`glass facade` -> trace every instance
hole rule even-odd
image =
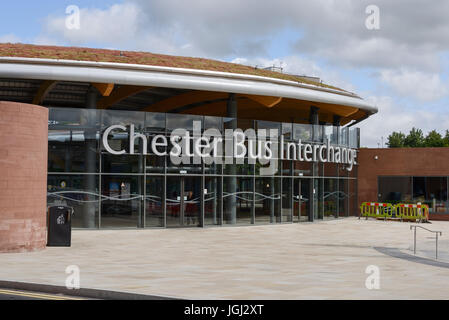
[[[398,203],[402,202],[409,203],[419,203],[428,205],[430,213],[438,213],[449,214],[449,203],[448,199],[449,183],[449,177],[437,177],[433,176],[429,177],[415,176],[380,176],[378,179],[378,197],[379,201],[393,203]]]
[[[322,126],[180,114],[60,108],[49,108],[48,206],[64,204],[74,208],[73,228],[156,228],[289,223],[322,219],[333,219],[357,214],[357,165],[350,172],[344,164],[280,160],[268,176],[261,172],[270,165],[253,164],[246,158],[239,164],[214,163],[210,164],[192,161],[188,164],[174,164],[169,156],[161,156],[157,154],[171,149],[170,135],[173,130],[183,128],[194,134],[193,121],[200,121],[202,133],[205,129],[215,128],[224,134],[225,129],[276,129],[284,136],[284,143],[303,141],[322,145],[329,141],[333,144],[357,149],[359,145],[359,134],[357,129],[328,126]],[[156,150],[149,148],[144,152],[142,138],[134,139],[134,154],[129,153],[129,131],[114,132],[107,141],[113,150],[124,150],[124,154],[114,155],[107,151],[102,142],[102,134],[110,125],[134,126],[135,133],[142,134],[150,140],[157,135],[164,135],[169,142],[167,146],[157,146]],[[416,194],[425,192],[433,193],[437,191],[417,187]]]

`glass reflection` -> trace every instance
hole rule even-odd
[[[72,228],[98,228],[98,204],[99,202],[98,177],[94,175],[89,176],[93,181],[87,184],[85,182],[86,176],[80,175],[48,175],[47,206],[68,206],[74,208],[74,214],[72,218]]]
[[[142,176],[102,176],[102,197],[103,201],[101,203],[101,226],[109,228],[135,227],[141,227],[142,197]]]
[[[255,199],[254,203],[255,207],[255,221],[257,224],[280,223],[281,221],[280,198],[280,178],[257,178],[256,181]]]
[[[168,227],[235,224],[273,223],[309,220],[309,214],[316,219],[357,214],[356,191],[356,179],[346,180],[341,178],[357,178],[357,166],[350,172],[342,165],[283,160],[278,162],[277,171],[271,176],[260,176],[261,164],[250,165],[246,158],[244,164],[205,165],[201,164],[174,165],[169,158],[152,154],[143,155],[140,138],[135,140],[136,155],[111,155],[103,150],[100,139],[102,130],[111,125],[135,126],[137,133],[142,133],[148,137],[148,142],[159,133],[168,136],[172,129],[183,128],[193,131],[193,120],[202,122],[202,131],[209,128],[226,129],[278,129],[284,136],[284,142],[322,142],[328,139],[334,144],[358,146],[359,133],[355,129],[330,126],[314,126],[307,124],[298,124],[176,114],[133,112],[118,110],[97,110],[58,108],[50,108],[48,168],[48,205],[60,202],[74,207],[76,214],[72,223],[75,228]],[[434,185],[444,185],[442,181],[429,179],[416,179],[413,191],[410,179],[409,189],[402,192],[405,198],[429,203],[434,211],[442,211],[447,209],[447,182],[445,190]],[[109,141],[112,149],[129,150],[128,133],[117,130],[110,135]],[[395,191],[385,191],[380,187],[382,197]],[[204,197],[204,213],[201,212],[201,197]],[[205,183],[203,191],[200,184],[203,178]]]

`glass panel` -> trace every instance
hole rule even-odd
[[[420,202],[429,206],[429,213],[449,213],[448,207],[447,188],[447,177],[413,177],[413,198],[414,202]]]
[[[358,128],[354,128],[349,130],[349,147],[358,149],[360,144],[359,141],[359,130]]]
[[[324,127],[320,125],[313,125],[313,141],[316,142],[323,142],[323,132]]]
[[[294,200],[294,207],[293,216],[294,214],[293,220],[294,222],[303,221],[309,221],[310,192],[310,186],[311,180],[307,179],[294,179],[294,194],[293,192]]]
[[[204,167],[204,174],[219,175],[223,174],[222,173],[222,165],[220,164],[216,164],[214,163],[210,165],[205,164]]]
[[[252,209],[253,197],[253,178],[233,177],[224,177],[223,196],[223,219],[225,224],[249,224],[253,223],[253,213]]]
[[[339,130],[339,139],[340,145],[347,146],[349,145],[349,128],[345,127],[340,127]]]
[[[182,219],[181,204],[182,206],[181,198],[182,194],[181,185],[181,178],[177,177],[167,177],[166,194],[166,207],[167,215],[166,219],[167,223],[167,227],[179,226],[182,225]]]
[[[165,161],[166,157],[162,156],[153,155],[150,155],[146,156],[146,172],[149,173],[164,173],[165,169]]]
[[[193,164],[192,158],[190,158],[190,164],[185,164],[181,163],[178,165],[171,162],[170,156],[166,156],[167,166],[167,173],[182,174],[201,174],[202,172],[202,164]]]
[[[292,207],[293,197],[292,182],[293,178],[282,178],[282,222],[292,222],[292,213],[293,215]]]
[[[293,161],[288,160],[284,160],[281,162],[282,170],[282,175],[285,176],[291,176],[293,175],[292,168]]]
[[[163,183],[164,177],[159,177],[147,176],[146,179],[145,212],[145,227],[164,227],[163,199],[163,191],[164,193]]]
[[[411,177],[379,177],[379,189],[378,200],[381,202],[386,202],[395,204],[401,202],[410,202],[412,199],[412,191],[411,187],[412,185],[412,181]]]
[[[277,156],[273,156],[269,163],[263,165],[261,164],[257,161],[255,166],[255,174],[258,176],[262,175],[261,173],[261,169],[264,168],[264,172],[263,176],[272,176],[272,175],[276,176],[280,176],[281,172],[280,167],[282,163],[281,160],[277,159]]]
[[[346,166],[341,166],[345,168],[345,170],[342,170],[346,172],[348,177],[357,178],[358,166],[359,165],[353,165],[352,170],[348,171],[347,169],[349,168],[348,165],[344,165]]]
[[[279,223],[281,210],[280,209],[280,178],[256,178],[255,208],[255,222],[258,224]]]
[[[324,210],[322,198],[323,196],[323,179],[313,179],[313,185],[312,194],[313,200],[312,204],[313,208],[313,215],[315,220],[318,219],[323,219],[323,214]]]
[[[281,126],[282,134],[284,137],[284,141],[291,141],[293,138],[293,124],[291,123],[282,123]]]
[[[47,206],[58,206],[62,205],[72,207],[74,210],[74,214],[72,218],[72,228],[98,228],[99,197],[98,182],[98,175],[48,175],[48,181]]]
[[[202,129],[203,127],[203,117],[198,115],[189,115],[181,114],[167,113],[166,116],[167,130],[170,134],[172,130],[179,129],[184,129],[190,131],[194,130],[193,129],[193,122],[196,121],[200,121],[202,125]]]
[[[338,164],[334,163],[325,163],[321,164],[323,167],[324,171],[322,175],[325,177],[337,177],[338,175]]]
[[[201,212],[200,208],[201,198],[201,177],[185,177],[184,180],[184,226],[201,226]]]
[[[205,177],[205,190],[204,209],[205,213],[204,216],[205,222],[204,220],[205,225],[219,225],[221,220],[220,216],[221,198],[220,194],[221,194],[220,190],[221,178],[217,177]]]
[[[339,196],[338,183],[338,179],[323,179],[324,185],[323,203],[324,207],[324,218],[336,218],[338,215],[338,206],[339,204],[338,200]]]
[[[63,172],[94,173],[98,172],[98,154],[100,130],[99,121],[99,111],[87,109],[72,109],[50,108],[49,113],[48,152],[48,172]]]
[[[143,194],[143,176],[102,176],[102,192],[103,198],[101,210],[101,227],[104,228],[137,227],[141,227],[142,198]]]
[[[167,192],[167,227],[199,226],[201,223],[201,213],[200,209],[201,193],[201,178],[197,177],[167,177],[167,184],[166,188]]]
[[[145,132],[150,134],[153,133],[157,134],[161,134],[165,133],[166,118],[166,114],[164,113],[145,113]]]
[[[223,119],[220,117],[205,116],[204,119],[204,130],[211,129],[211,128],[220,130],[221,133],[223,129]]]
[[[126,173],[143,173],[144,163],[144,155],[113,155],[104,152],[102,155],[102,172],[109,173],[123,174]]]
[[[152,148],[150,147],[153,140],[155,136],[160,135],[166,136],[165,131],[165,114],[157,113],[145,113],[145,133],[148,138],[148,154],[146,157],[146,167],[145,169],[147,173],[165,173],[165,156],[159,156],[154,154]],[[157,151],[161,153],[166,152],[168,148],[161,146],[157,146]],[[167,142],[169,139],[167,137]]]
[[[281,123],[277,122],[267,121],[258,120],[257,122],[256,120],[257,125],[257,129],[274,129],[278,130],[278,135],[279,135],[281,127]],[[268,132],[267,133],[268,135]]]
[[[312,141],[313,131],[313,127],[312,125],[304,124],[293,124],[293,141],[298,142],[301,138],[302,142],[308,142]]]
[[[249,164],[248,162],[248,158],[244,158],[244,164],[226,164],[222,167],[224,167],[224,175],[253,175],[254,173],[254,169],[255,165]],[[255,166],[260,166],[260,165],[257,161]]]
[[[109,127],[113,125],[121,125],[127,127],[131,125],[135,125],[135,133],[144,134],[145,113],[141,112],[135,112],[116,110],[104,110],[102,118],[102,131]],[[127,150],[129,153],[129,131],[125,132],[118,130],[112,132],[109,137],[109,143],[112,148],[117,151],[122,150]],[[141,149],[139,148],[144,145],[142,139],[136,138],[134,142],[135,153],[139,153]]]
[[[349,208],[349,216],[358,216],[359,214],[359,207],[357,201],[357,181],[353,179],[349,179],[351,180],[348,180],[349,188],[348,196]]]
[[[338,194],[339,202],[338,213],[339,217],[346,217],[348,213],[347,211],[348,197],[348,181],[345,179],[339,179],[339,196]]]
[[[312,166],[313,164],[310,162],[297,161],[293,161],[294,175],[294,176],[298,177],[299,176],[311,176],[313,175]]]

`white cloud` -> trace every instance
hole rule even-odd
[[[348,91],[355,92],[355,87],[349,82],[343,79],[337,70],[326,68],[325,70],[312,60],[295,55],[274,59],[256,58],[234,58],[231,62],[245,65],[263,67],[269,67],[273,66],[282,68],[285,73],[300,75],[319,77],[324,83],[338,87]]]
[[[432,6],[421,0],[394,1],[388,0],[377,0],[375,4],[380,8],[380,30],[367,30],[365,23],[367,16],[365,9],[373,1],[369,0],[350,1],[318,0],[313,1],[281,0],[261,3],[256,0],[230,0],[226,1],[212,0],[182,1],[176,0],[125,0],[104,10],[85,8],[81,10],[81,30],[67,30],[64,26],[66,15],[47,17],[46,32],[75,44],[80,44],[93,42],[125,47],[131,49],[143,49],[156,52],[164,52],[217,58],[236,57],[264,57],[282,31],[290,30],[288,43],[296,43],[291,49],[301,54],[305,53],[328,60],[332,63],[346,66],[383,68],[412,67],[435,72],[440,68],[440,53],[449,51],[449,21],[446,16],[449,11],[449,2],[445,0],[435,0]]]
[[[416,98],[422,101],[433,101],[445,97],[449,92],[449,85],[441,81],[439,74],[407,70],[401,69],[403,70],[382,70],[380,73],[381,80],[391,87],[398,93],[403,96]]]
[[[281,65],[286,72],[318,76],[326,83],[354,92],[358,87],[378,96],[369,98],[371,102],[378,105],[380,112],[362,124],[362,141],[365,145],[376,146],[381,136],[387,137],[394,130],[409,131],[412,126],[420,127],[425,130],[449,128],[448,117],[436,111],[410,109],[400,103],[400,97],[418,101],[438,101],[449,94],[449,84],[442,80],[447,68],[449,48],[449,0],[434,0],[431,5],[424,0],[378,0],[374,3],[370,0],[317,0],[313,1],[283,0],[262,3],[257,0],[202,0],[190,1],[168,0],[126,0],[103,10],[90,8],[81,10],[81,31],[65,29],[65,15],[47,17],[44,32],[39,39],[53,39],[59,43],[96,46],[223,59],[238,57],[234,62],[252,65]],[[380,7],[380,30],[367,30],[365,23],[367,16],[365,9],[370,3]],[[356,71],[367,68],[376,76],[368,80],[352,84],[344,78],[349,72],[357,79]],[[275,51],[278,43],[285,44],[282,54]],[[265,59],[269,52],[278,59]]]
[[[16,36],[13,34],[8,34],[0,36],[0,43],[17,43],[21,42],[20,38]]]
[[[124,4],[115,4],[105,10],[95,9],[87,9],[85,8],[80,10],[80,29],[68,29],[66,26],[66,16],[51,16],[47,17],[44,27],[45,31],[50,35],[62,38],[72,43],[81,44],[88,42],[111,43],[118,45],[133,41],[135,35],[139,28],[139,20],[141,16],[140,10],[136,5],[126,3]]]
[[[407,106],[402,105],[392,97],[388,96],[384,96],[376,97],[372,96],[365,99],[370,103],[378,107],[379,112],[357,125],[361,130],[361,146],[366,147],[377,147],[381,144],[383,139],[384,147],[386,147],[387,138],[393,131],[407,133],[414,127],[422,129],[425,134],[434,129],[443,134],[449,127],[449,114],[443,114],[437,110],[414,110]]]

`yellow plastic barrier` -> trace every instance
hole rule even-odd
[[[428,221],[429,219],[429,209],[427,205],[417,204],[397,204],[395,207],[396,213],[396,217],[401,219],[402,220],[411,220]]]
[[[381,218],[385,219],[387,218],[391,218],[395,209],[395,208],[392,204],[388,203],[368,202],[363,202],[361,206],[360,207],[360,211],[361,213],[359,217],[366,217],[367,220],[369,218],[367,217]]]

